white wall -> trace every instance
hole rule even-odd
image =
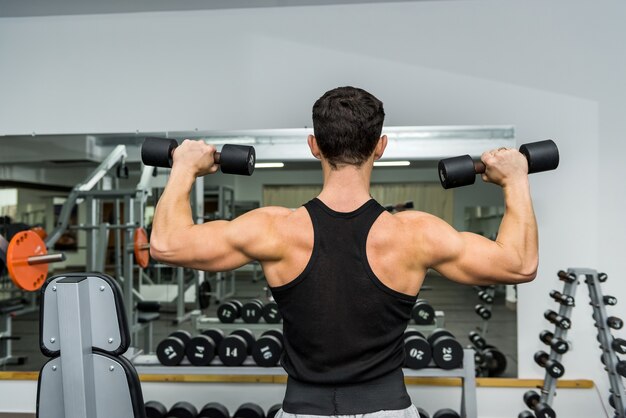
[[[618,296],[626,292],[626,282],[620,279],[626,246],[625,193],[622,179],[626,124],[624,103],[626,58],[622,48],[626,39],[626,4],[616,1],[493,1],[435,2],[140,14],[11,19],[0,19],[0,93],[12,99],[0,101],[0,134],[190,130],[194,129],[243,129],[300,127],[310,125],[310,104],[328,88],[348,84],[363,86],[385,101],[388,125],[513,124],[521,142],[553,137],[561,148],[562,164],[555,173],[533,175],[532,186],[540,229],[541,262],[538,280],[519,289],[519,375],[538,378],[543,372],[532,361],[532,352],[542,348],[536,336],[547,324],[542,318],[543,309],[553,305],[546,295],[551,288],[560,286],[554,273],[567,266],[586,266],[606,271],[611,278],[606,291]],[[580,288],[571,337],[576,343],[575,351],[565,357],[566,377],[593,377],[606,395],[605,375],[600,366],[584,288]],[[626,318],[624,303],[610,311]]]

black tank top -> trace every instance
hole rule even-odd
[[[282,364],[290,378],[308,384],[338,385],[355,384],[371,381],[393,373],[402,376],[401,369],[404,363],[403,333],[407,326],[416,297],[394,291],[382,283],[373,272],[366,258],[366,242],[371,226],[385,209],[372,198],[355,211],[346,213],[334,211],[316,198],[304,205],[311,217],[314,233],[314,245],[311,257],[303,272],[293,281],[285,285],[271,289],[282,315],[285,343]]]

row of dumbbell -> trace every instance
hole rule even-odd
[[[435,329],[427,339],[423,334],[416,330],[410,329],[404,332],[405,356],[405,366],[412,369],[421,369],[429,366],[432,360],[436,367],[448,370],[461,367],[463,362],[463,347],[450,332],[444,329]]]
[[[489,305],[493,304],[494,300],[495,287],[494,285],[491,285],[487,286],[476,286],[474,287],[477,292],[477,295],[480,300],[485,303]]]
[[[469,334],[469,339],[475,352],[475,362],[476,376],[483,376],[494,377],[501,376],[504,372],[506,370],[507,364],[506,356],[494,346],[487,344],[487,342],[477,331],[471,331]]]
[[[222,404],[218,402],[210,402],[203,406],[199,411],[193,404],[183,401],[175,403],[169,410],[161,403],[157,401],[150,401],[145,404],[146,418],[231,418],[229,410]],[[236,411],[233,417],[242,418],[273,418],[281,408],[281,404],[276,404],[270,407],[266,412],[257,404],[249,402],[241,405]]]
[[[550,322],[562,329],[567,330],[571,328],[571,320],[568,318],[559,314],[552,310],[546,310],[544,313],[544,317]],[[623,321],[620,317],[611,316],[607,318],[606,324],[609,328],[617,330],[621,329],[623,326]],[[595,326],[598,327],[597,320]],[[595,320],[595,313],[593,316]]]
[[[265,304],[260,299],[254,299],[244,303],[238,300],[230,300],[219,305],[217,311],[217,316],[220,322],[225,323],[232,323],[241,318],[246,323],[259,323],[262,318],[265,322],[273,324],[280,323],[282,319],[278,306],[275,302],[269,302]]]
[[[262,367],[273,367],[277,365],[283,350],[283,334],[281,329],[266,330],[257,340],[251,330],[245,329],[238,329],[231,332],[227,337],[221,329],[212,328],[204,331],[199,335],[192,337],[189,332],[181,330],[172,333],[157,345],[156,354],[160,363],[167,366],[177,366],[186,357],[193,366],[209,366],[217,354],[223,365],[228,366],[241,366],[248,356],[252,356],[255,363]]]
[[[231,418],[229,410],[223,404],[216,402],[211,402],[205,405],[199,411],[193,404],[184,401],[178,402],[172,406],[169,410],[161,403],[157,401],[150,401],[145,404],[146,418]],[[281,408],[282,404],[276,404],[270,407],[266,412],[257,404],[249,402],[241,405],[231,417],[242,418],[274,418],[277,413]],[[433,418],[460,418],[460,415],[455,411],[446,407],[434,413]],[[420,418],[431,418],[430,415],[423,408],[417,408]]]

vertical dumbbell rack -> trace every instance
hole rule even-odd
[[[556,392],[557,378],[551,376],[546,369],[543,386],[541,387],[540,402],[544,403],[551,407]],[[565,296],[573,299],[576,293],[578,283],[577,274],[569,270],[567,272],[561,271],[558,274],[560,280],[564,281],[563,289],[561,293]],[[558,315],[569,319],[574,305],[563,304],[559,304],[559,308]],[[553,334],[553,338],[557,339],[566,340],[568,329],[555,325]],[[558,362],[562,364],[562,358],[563,354],[558,353],[550,346],[549,359]]]
[[[588,288],[590,300],[590,304],[593,310],[593,316],[598,332],[597,338],[599,342],[609,380],[612,401],[611,403],[615,410],[615,417],[622,418],[626,417],[626,412],[625,408],[626,402],[624,388],[621,378],[616,370],[619,360],[612,347],[612,343],[614,339],[608,325],[609,316],[607,314],[605,306],[605,299],[601,289],[601,283],[607,279],[606,274],[589,269],[571,269],[567,272],[571,272],[577,276],[584,276]]]
[[[492,286],[480,287],[475,287],[478,292],[478,296],[481,302],[475,307],[475,311],[479,316],[478,310],[479,306],[481,306],[488,310],[491,314],[495,296],[495,286],[491,285]],[[488,331],[488,324],[491,317],[485,317],[481,316],[482,320],[482,324],[478,328],[480,332],[481,337],[485,338]]]

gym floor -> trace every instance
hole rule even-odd
[[[469,344],[468,333],[479,325],[481,320],[474,312],[474,307],[479,301],[473,286],[463,286],[437,276],[427,276],[420,298],[427,299],[436,310],[443,310],[445,314],[445,327],[457,337],[463,345]],[[498,293],[492,309],[493,315],[489,323],[487,342],[502,351],[507,357],[507,369],[503,377],[517,377],[517,323],[516,312],[506,307],[503,294]],[[26,356],[28,361],[23,365],[4,366],[4,370],[17,370],[26,371],[39,370],[47,359],[39,351],[39,335],[38,313],[35,312],[16,317],[13,322],[14,335],[22,338],[13,343],[14,356]],[[236,286],[238,299],[260,298],[264,296],[265,281],[253,283],[250,276],[238,273]],[[175,313],[162,312],[161,317],[154,325],[154,344],[166,337],[171,332],[177,329],[185,329],[195,334],[190,322],[177,325],[172,324]],[[215,316],[216,306],[212,305],[204,312],[210,316]]]

